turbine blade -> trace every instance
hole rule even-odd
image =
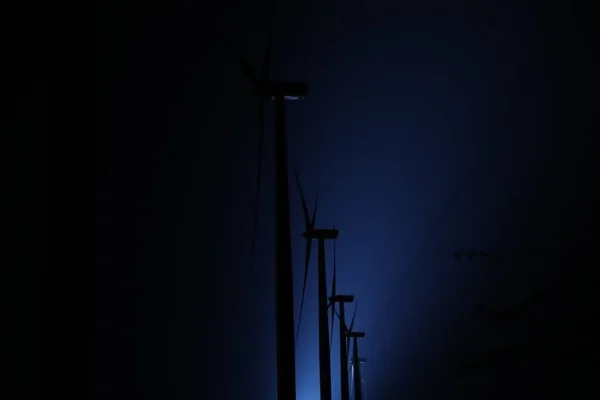
[[[308,233],[311,229],[311,223],[307,206],[305,198],[302,189],[297,171],[295,167],[294,166],[294,171],[296,179],[297,185],[301,198],[305,223],[305,227]]]
[[[357,310],[358,301],[357,301],[355,306],[353,314],[349,328],[349,331],[352,332],[353,332],[353,327],[355,320],[355,318]]]
[[[305,258],[305,264],[303,284],[301,299],[297,331],[296,336],[296,347],[297,349],[298,338],[302,320],[303,307],[304,303],[306,287],[307,281],[310,258],[311,247],[312,239],[307,238],[307,242]]]
[[[351,332],[350,331],[345,321],[343,321],[338,311],[336,310],[333,311],[342,325],[344,329],[345,333]],[[348,350],[349,344],[349,338],[346,338],[346,344]],[[344,345],[342,344],[344,343],[340,343],[340,346]]]
[[[350,338],[348,337],[346,337],[346,348],[347,354],[349,354],[350,348]],[[348,329],[347,332],[350,332]]]
[[[312,219],[310,223],[310,226],[312,230],[314,230],[316,218],[317,212],[318,203],[319,197],[319,193],[317,193],[315,204],[313,211]]]
[[[311,254],[312,240],[311,238],[307,238],[306,241],[307,239],[305,254],[305,276],[306,276],[308,268],[310,261]]]
[[[256,70],[237,52],[229,41],[223,36],[221,36],[221,40],[236,60],[242,70],[248,79],[259,89],[261,85],[261,81]]]
[[[348,352],[347,350],[348,358],[348,375],[352,372],[353,362],[350,361],[352,361],[354,357],[350,355],[350,340],[348,340]],[[351,382],[351,385],[354,390],[354,382]],[[358,339],[353,339],[356,340]],[[353,354],[353,349],[352,352]]]
[[[339,313],[336,309],[335,311],[335,315],[339,318],[338,319],[341,321],[341,318]],[[347,331],[347,327],[346,327],[344,322],[342,322],[340,323],[344,323],[343,324]]]
[[[350,325],[348,328],[347,332],[353,332],[353,327],[357,310],[358,300],[355,305],[355,306],[353,314]],[[349,351],[350,342],[350,338],[348,336],[347,338],[347,351]]]
[[[334,239],[333,269],[332,288],[331,294],[332,298],[331,305],[332,306],[331,311],[331,322],[330,345],[330,350],[331,352],[332,341],[335,323],[335,313],[336,303],[333,299],[335,298],[336,294],[336,242]]]
[[[267,46],[265,56],[262,67],[261,74],[261,80],[264,82],[268,82],[271,59],[272,45],[273,28],[274,18],[274,7],[272,7],[269,26]]]

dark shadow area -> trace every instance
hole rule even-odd
[[[351,295],[361,310],[346,319],[350,333],[365,332],[359,343],[368,400],[419,399],[510,399],[595,397],[598,359],[599,209],[600,155],[592,110],[595,78],[589,13],[573,4],[448,4],[444,2],[322,2],[297,0],[279,4],[274,16],[272,64],[268,79],[308,81],[297,90],[305,99],[286,103],[287,164],[289,168],[290,224],[294,326],[287,324],[287,339],[294,335],[297,400],[320,398],[319,342],[330,344],[332,400],[340,399],[340,346],[345,344],[334,307],[318,316],[328,296]],[[219,399],[275,400],[277,383],[274,262],[282,241],[276,198],[279,153],[275,153],[276,114],[269,90],[287,86],[249,80],[221,39],[225,35],[237,52],[259,71],[267,46],[270,9],[263,1],[202,4],[184,1],[166,4],[133,2],[97,6],[96,15],[96,309],[96,397],[100,399]],[[297,166],[308,201],[318,193],[318,227],[293,185],[292,166]],[[320,245],[309,260],[306,239],[319,239]],[[336,328],[319,335],[317,327],[329,324]]]

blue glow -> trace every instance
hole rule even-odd
[[[298,167],[308,200],[320,193],[319,222],[339,227],[337,293],[354,294],[359,305],[355,329],[366,332],[360,353],[369,360],[365,375],[369,399],[516,398],[505,382],[532,382],[523,366],[478,376],[457,373],[465,363],[525,337],[528,330],[519,325],[500,330],[490,328],[477,304],[504,309],[525,298],[528,290],[563,278],[543,260],[457,260],[450,254],[459,248],[507,252],[522,248],[595,248],[594,240],[578,232],[597,232],[597,145],[584,116],[563,115],[560,110],[587,105],[578,91],[589,87],[586,71],[594,62],[574,63],[592,56],[585,32],[591,20],[572,30],[562,23],[568,13],[551,2],[542,7],[521,1],[496,7],[480,2],[347,2],[343,14],[339,2],[303,1],[282,2],[274,43],[272,79],[302,79],[310,83],[311,90],[304,100],[287,103],[289,163]],[[98,184],[99,329],[98,369],[102,388],[114,398],[179,399],[201,398],[221,380],[219,399],[276,400],[276,373],[273,272],[274,234],[273,109],[268,107],[268,134],[265,143],[259,236],[255,270],[249,271],[256,157],[255,106],[248,82],[215,42],[217,28],[227,33],[255,67],[264,49],[266,30],[260,22],[265,10],[253,5],[214,4],[222,9],[208,13],[198,1],[180,5],[197,9],[168,13],[146,1],[148,9],[117,20],[132,37],[105,33],[116,38],[107,48],[118,48],[120,60],[98,70],[126,69],[114,85],[97,85],[98,92],[116,88],[130,93],[109,93],[117,104],[106,107],[113,120],[99,123],[99,158],[103,158]],[[296,361],[298,400],[319,398],[316,268],[313,258]],[[290,188],[295,297],[298,317],[304,248],[301,207],[292,181]],[[334,331],[331,363],[334,400],[339,398],[338,334]],[[584,313],[577,307],[559,313],[559,306],[548,306],[547,320],[558,319],[567,327],[567,316]],[[332,246],[327,246],[327,260],[332,261]]]

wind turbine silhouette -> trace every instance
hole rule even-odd
[[[302,314],[305,291],[311,252],[312,240],[318,239],[318,298],[319,332],[319,355],[321,400],[331,400],[332,396],[331,391],[331,366],[329,346],[329,332],[327,314],[328,307],[327,300],[326,273],[325,246],[325,240],[333,240],[337,239],[339,232],[337,229],[315,229],[315,223],[317,204],[315,203],[312,220],[310,217],[297,172],[295,169],[297,185],[300,193],[302,204],[306,230],[303,234],[307,241],[305,259],[305,264],[303,288],[300,312],[300,318]],[[297,335],[298,334],[301,322],[301,319],[299,319]]]
[[[302,100],[308,92],[308,84],[304,82],[271,82],[269,76],[271,58],[274,12],[273,2],[271,0],[271,14],[266,52],[260,75],[256,71],[249,63],[236,52],[231,44],[224,37],[220,38],[230,50],[248,79],[252,82],[257,97],[258,127],[258,144],[257,181],[252,252],[252,260],[254,256],[258,219],[258,200],[260,196],[261,168],[265,129],[265,97],[274,101],[275,109],[275,187],[276,195],[275,218],[275,288],[277,368],[278,400],[294,400],[296,395],[295,351],[294,344],[294,322],[293,283],[289,206],[285,106],[287,100]]]
[[[348,370],[349,364],[350,366],[348,354],[350,350],[350,343],[352,338],[362,338],[365,336],[364,332],[354,332],[353,330],[357,309],[358,302],[356,302],[351,321],[350,326],[347,326],[345,322],[345,308],[343,303],[354,301],[354,296],[348,295],[340,295],[335,297],[340,303],[340,312],[334,311],[340,320],[340,356],[342,391],[342,396],[346,395],[349,400],[350,396],[350,393],[344,394],[345,388],[349,388],[348,376],[352,369],[352,365]],[[360,358],[358,362],[364,362],[364,359]],[[334,296],[330,297],[330,302],[334,297]],[[358,355],[358,351],[352,355]],[[356,382],[353,382],[353,387],[355,386]],[[354,359],[352,364],[354,366]],[[346,371],[345,375],[343,371]],[[360,376],[358,378],[362,379]]]
[[[363,391],[362,386],[362,380],[360,363],[366,361],[359,357],[358,346],[358,339],[366,337],[364,332],[355,332],[353,329],[358,303],[354,310],[350,325],[346,330],[346,348],[349,352],[351,339],[355,339],[352,342],[353,346],[352,353],[352,364],[348,370],[347,375],[353,370],[353,400],[362,400],[362,395]]]
[[[353,400],[362,400],[363,394],[362,381],[362,377],[360,363],[366,361],[359,357],[358,343],[358,339],[366,337],[364,332],[354,332],[350,330],[347,334],[348,338],[353,339],[353,355],[352,360],[353,380],[353,394],[354,392]]]
[[[348,366],[348,348],[346,336],[348,329],[346,325],[345,314],[345,303],[351,303],[355,300],[353,295],[337,295],[336,290],[336,243],[334,240],[334,251],[333,272],[331,298],[329,296],[329,306],[331,309],[331,326],[330,349],[332,343],[335,319],[333,318],[336,314],[340,320],[339,329],[340,357],[340,370],[341,400],[350,400],[348,373],[344,373]],[[336,303],[339,303],[339,314],[336,310],[335,307]],[[356,308],[352,320],[352,324],[353,326]]]

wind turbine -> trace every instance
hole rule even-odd
[[[241,68],[254,87],[257,96],[258,108],[258,127],[259,143],[257,187],[257,200],[260,194],[262,152],[265,133],[265,99],[270,98],[275,104],[275,186],[276,195],[275,218],[275,302],[276,314],[277,382],[278,400],[294,400],[296,396],[296,387],[294,331],[293,277],[292,268],[287,159],[286,132],[286,101],[302,100],[308,92],[308,84],[304,82],[270,82],[269,71],[271,56],[274,11],[272,7],[268,37],[267,49],[260,76],[251,65],[236,52],[228,41],[222,38],[225,43],[239,63]],[[255,206],[255,218],[252,250],[254,254],[258,215],[258,199]]]
[[[337,295],[336,290],[336,251],[335,240],[334,242],[334,256],[333,267],[332,290],[331,298],[329,296],[329,307],[331,307],[331,328],[330,349],[331,347],[331,340],[333,336],[334,326],[334,316],[336,313],[340,320],[339,329],[340,357],[341,400],[350,400],[348,373],[343,372],[348,368],[348,348],[346,336],[348,329],[346,325],[345,312],[345,303],[350,303],[354,302],[354,295]],[[336,310],[335,307],[336,303],[339,303],[339,314]],[[352,320],[352,325],[353,325],[356,308]]]
[[[358,343],[358,339],[366,337],[364,332],[353,332],[351,331],[347,333],[348,338],[355,339],[351,342],[353,342],[353,355],[352,360],[353,382],[353,394],[354,392],[353,400],[362,400],[363,396],[362,377],[360,364],[366,360],[359,358]]]
[[[346,373],[346,377],[352,370],[353,374],[353,400],[362,400],[363,389],[362,386],[362,379],[360,367],[360,363],[367,361],[359,357],[358,346],[358,339],[366,337],[364,332],[356,332],[353,330],[358,302],[355,307],[349,328],[345,326],[345,319],[340,318],[340,322],[344,324],[346,340],[346,348],[348,352],[350,348],[351,339],[355,339],[352,341],[353,347],[353,355],[350,368]],[[346,357],[346,366],[344,369],[348,366],[348,360]],[[338,317],[342,317],[339,313]]]
[[[350,349],[351,338],[364,337],[364,332],[354,332],[353,328],[355,320],[358,302],[356,303],[349,328],[345,322],[345,310],[344,303],[353,301],[355,296],[343,295],[330,297],[330,301],[336,297],[340,303],[340,312],[333,310],[340,320],[340,355],[341,363],[342,397],[343,400],[345,395],[347,399],[350,399],[350,394],[346,390],[349,388],[348,376],[352,370],[352,366],[355,363],[349,363],[348,353]],[[365,362],[365,359],[359,358],[359,363]],[[358,351],[352,354],[358,356]],[[353,388],[357,383],[353,382]],[[350,369],[345,369],[349,366],[350,364]],[[359,387],[361,384],[359,381]],[[347,394],[343,394],[346,391]],[[334,302],[331,303],[333,306]],[[360,375],[358,378],[361,379]]]
[[[318,240],[318,298],[319,332],[319,354],[320,376],[320,384],[321,400],[331,400],[332,396],[331,391],[331,366],[329,346],[329,332],[327,314],[328,307],[327,300],[326,273],[325,246],[325,240],[333,240],[337,239],[339,232],[337,229],[314,229],[315,223],[317,204],[315,203],[312,220],[310,217],[297,173],[295,170],[298,189],[301,197],[306,229],[303,235],[307,241],[305,259],[305,264],[303,288],[298,328],[298,333],[300,326],[304,299],[312,242],[314,239]]]

